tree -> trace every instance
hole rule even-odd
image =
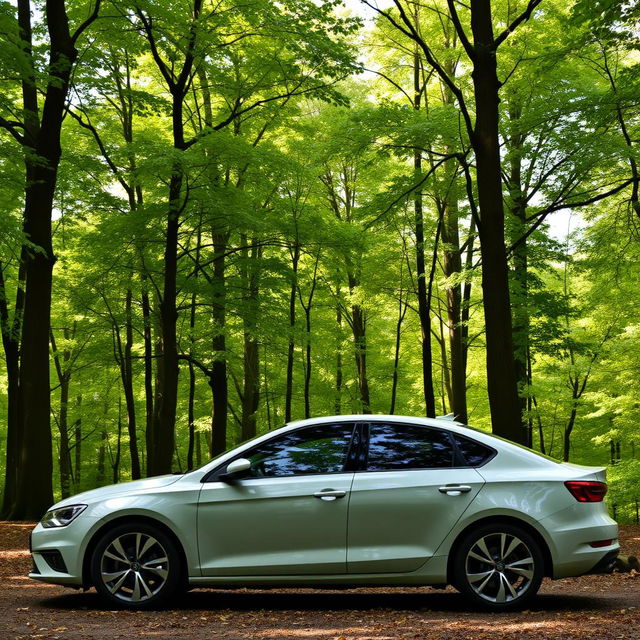
[[[23,228],[26,240],[26,249],[21,259],[24,270],[24,299],[21,323],[20,356],[16,416],[10,427],[18,430],[18,437],[10,436],[7,442],[19,452],[9,454],[16,462],[17,475],[9,478],[9,487],[5,492],[4,510],[12,519],[38,519],[53,500],[49,386],[49,338],[52,270],[55,261],[51,238],[51,219],[55,196],[57,172],[61,155],[60,136],[71,76],[78,57],[77,43],[97,17],[100,9],[100,0],[90,5],[87,17],[71,31],[67,4],[62,0],[46,0],[45,11],[48,39],[48,60],[44,77],[40,83],[37,54],[33,45],[31,15],[31,3],[27,0],[19,0],[17,19],[5,37],[6,50],[14,59],[16,75],[21,78],[22,106],[3,105],[13,114],[22,113],[18,119],[1,115],[0,124],[4,130],[14,137],[22,149],[25,169]],[[39,89],[44,97],[39,101]]]

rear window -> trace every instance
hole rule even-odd
[[[480,466],[486,463],[495,455],[495,451],[489,447],[467,438],[458,434],[453,434],[456,445],[467,466],[475,467]]]

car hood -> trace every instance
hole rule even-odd
[[[184,476],[180,475],[171,474],[169,475],[160,476],[113,485],[110,485],[87,491],[67,498],[55,504],[52,508],[57,508],[69,505],[83,503],[90,503],[104,499],[125,494],[135,493],[147,491],[159,488],[173,484]]]

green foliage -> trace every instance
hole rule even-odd
[[[471,220],[476,194],[475,164],[458,102],[421,59],[419,106],[414,91],[416,47],[381,17],[368,25],[344,16],[340,1],[297,0],[206,3],[195,20],[192,2],[151,0],[135,5],[114,1],[90,36],[80,40],[82,64],[77,68],[64,127],[53,224],[56,257],[52,325],[58,356],[69,354],[68,436],[76,491],[131,477],[130,440],[121,365],[129,327],[132,335],[130,357],[138,444],[143,470],[146,456],[148,385],[155,386],[162,354],[159,342],[168,182],[178,170],[182,175],[177,282],[177,334],[180,365],[174,468],[185,469],[190,444],[196,464],[207,459],[211,433],[212,392],[220,382],[209,376],[216,362],[226,361],[229,389],[227,446],[240,442],[248,348],[257,347],[258,432],[274,428],[284,422],[288,356],[293,353],[292,418],[312,416],[361,411],[362,372],[355,363],[365,351],[371,410],[388,413],[396,374],[396,413],[424,414],[420,325],[417,310],[415,198],[422,194],[426,261],[434,264],[431,320],[437,411],[448,414],[451,406],[451,351],[448,306],[455,288],[472,291],[463,301],[469,422],[489,430],[478,237]],[[562,458],[565,431],[571,421],[569,457],[572,462],[609,466],[610,498],[619,519],[635,519],[640,453],[637,392],[640,373],[639,227],[631,182],[640,127],[637,97],[640,86],[635,40],[636,3],[549,0],[499,48],[504,195],[514,317],[526,324],[526,339],[515,346],[528,352],[531,379],[523,389],[535,447]],[[0,261],[5,282],[4,298],[11,316],[16,300],[22,229],[24,162],[15,135],[23,130],[6,125],[0,135]],[[14,6],[0,3],[0,117],[11,122],[22,119],[20,80],[30,73],[18,36]],[[419,27],[466,97],[472,95],[472,79],[442,0],[418,15]],[[177,148],[172,137],[174,98],[154,56],[161,58],[169,75],[178,72],[193,36],[195,58],[184,99],[185,148]],[[61,383],[52,367],[53,433],[60,456]],[[37,83],[45,82],[44,33],[40,14],[35,14]],[[442,240],[445,207],[452,207],[459,246]],[[496,30],[508,22],[513,3],[495,2]],[[562,211],[571,210],[582,223],[568,238]],[[0,409],[6,414],[6,369],[0,363]],[[445,258],[457,250],[461,269],[446,275]],[[78,25],[88,9],[80,1],[71,7],[72,24]],[[360,313],[367,339],[356,345],[354,323]],[[525,270],[518,244],[527,230]],[[151,355],[145,351],[145,334],[151,335]],[[151,47],[146,18],[157,48]],[[215,269],[224,261],[224,279]]]

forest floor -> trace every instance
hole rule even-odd
[[[528,610],[511,614],[488,614],[472,609],[454,590],[410,589],[359,589],[336,591],[300,590],[249,590],[225,591],[199,588],[181,596],[168,610],[141,612],[114,611],[104,606],[93,591],[84,593],[33,581],[26,577],[31,565],[28,549],[28,535],[33,525],[0,522],[0,640],[36,639],[84,639],[109,640],[139,638],[201,640],[269,640],[273,639],[314,640],[394,640],[401,638],[440,640],[454,638],[479,640],[552,639],[639,639],[640,635],[640,574],[633,572],[555,581],[545,580],[539,595]],[[623,554],[640,556],[640,525],[622,525],[620,538]]]

